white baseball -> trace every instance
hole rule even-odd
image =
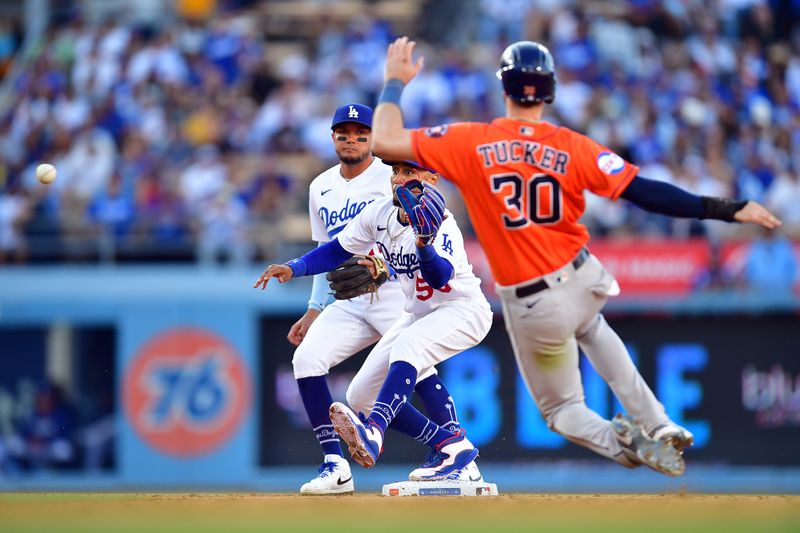
[[[46,163],[42,163],[37,166],[35,171],[37,179],[44,184],[48,184],[54,181],[56,177],[56,168],[52,164]]]

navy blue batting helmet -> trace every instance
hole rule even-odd
[[[502,82],[505,93],[514,100],[523,103],[537,103],[541,102],[550,103],[554,102],[556,85],[554,60],[548,49],[544,46],[538,43],[530,41],[519,41],[507,47],[500,58],[500,69],[496,72],[497,76]]]

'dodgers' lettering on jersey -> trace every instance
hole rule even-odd
[[[414,253],[404,253],[404,249],[401,245],[399,252],[390,252],[382,242],[376,241],[379,250],[386,260],[394,269],[398,274],[402,273],[407,275],[411,280],[414,276],[416,271],[420,269],[418,256]]]
[[[488,167],[505,164],[509,162],[522,162],[563,175],[567,172],[566,168],[570,158],[568,153],[534,141],[510,140],[512,141],[501,141],[479,145],[475,148],[482,160],[484,167]]]
[[[348,198],[345,204],[340,210],[330,211],[325,207],[321,207],[318,212],[319,215],[325,225],[326,229],[336,225],[344,221],[348,221],[352,219],[362,211],[366,206],[374,201],[374,199],[367,201],[350,203],[350,199]]]

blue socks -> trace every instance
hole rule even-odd
[[[452,436],[460,427],[454,404],[448,390],[438,375],[433,375],[416,384],[417,371],[411,364],[399,360],[391,365],[388,373],[369,418],[384,433],[389,426],[413,438],[419,442],[433,447]],[[328,409],[333,401],[324,375],[297,379],[298,388],[307,414],[324,454],[343,455],[339,439],[330,422]],[[407,402],[413,391],[418,393],[431,419],[429,419]]]
[[[434,447],[454,435],[430,420],[417,410],[413,405],[409,403],[402,408],[396,415],[391,424],[392,428],[405,434],[411,437],[415,440],[430,447]]]
[[[423,403],[429,419],[450,432],[455,433],[460,429],[460,425],[454,402],[444,383],[438,375],[434,374],[423,380],[417,383],[414,390]]]
[[[422,443],[433,447],[454,435],[450,432],[441,428],[418,411],[408,400],[416,385],[417,370],[409,363],[402,361],[396,361],[390,365],[388,373],[369,418],[384,434],[390,423],[393,428],[409,436]]]
[[[305,410],[325,455],[332,454],[343,456],[342,450],[338,436],[334,429],[329,417],[329,408],[332,403],[332,399],[325,376],[315,376],[296,379]]]
[[[369,417],[384,433],[389,425],[399,412],[406,404],[415,386],[417,377],[417,371],[414,366],[404,361],[396,361],[390,365],[389,370],[378,395],[375,404]]]

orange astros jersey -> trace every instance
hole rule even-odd
[[[435,170],[459,188],[482,246],[486,253],[495,278],[502,285],[513,285],[554,271],[574,258],[589,239],[588,230],[578,221],[585,209],[584,190],[613,199],[617,198],[640,170],[607,148],[574,131],[545,122],[534,123],[499,117],[490,123],[461,123],[411,130],[415,155],[420,164]]]

